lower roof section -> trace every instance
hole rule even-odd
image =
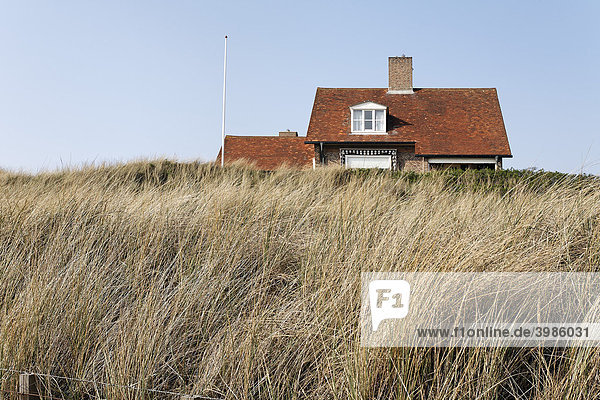
[[[237,161],[244,160],[262,170],[273,170],[279,167],[286,165],[298,168],[308,167],[312,167],[314,152],[314,145],[305,143],[306,137],[253,136],[239,136],[227,135],[225,139],[225,155],[224,159],[225,163],[231,163]],[[217,158],[217,163],[220,163],[221,157],[221,150]]]
[[[499,155],[495,154],[461,154],[457,155],[453,154],[439,154],[441,155],[433,154],[416,154],[416,156],[424,157],[429,158],[441,158],[439,157],[456,158],[466,157],[477,158],[497,157],[504,158],[511,158],[514,157],[510,154],[503,154]]]
[[[380,141],[360,140],[362,141],[354,140],[350,141],[346,140],[306,140],[305,143],[317,145],[321,144],[326,145],[337,145],[360,146],[398,145],[415,145],[416,150],[416,141],[404,141],[396,140]],[[462,157],[467,157],[482,158],[493,157],[512,158],[512,154],[452,154],[420,154],[415,151],[415,156],[428,158],[433,157],[447,157],[451,158]]]
[[[495,164],[496,162],[495,157],[433,157],[428,159],[429,164]]]
[[[376,142],[364,141],[360,142],[356,141],[349,142],[344,140],[336,141],[322,141],[308,140],[304,137],[258,136],[239,136],[227,135],[225,139],[225,162],[230,163],[243,160],[262,170],[274,170],[285,165],[296,168],[312,167],[315,154],[315,144],[363,146],[368,147],[384,145],[406,145],[415,146],[415,141],[385,141]],[[497,155],[483,154],[477,155],[473,154],[451,155],[414,154],[415,156],[427,158],[430,163],[459,163],[469,158],[469,163],[492,163]],[[220,164],[221,156],[220,150],[216,161]],[[509,154],[499,157],[513,157]]]

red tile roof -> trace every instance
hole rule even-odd
[[[461,155],[512,156],[496,91],[495,89],[415,89],[414,94],[387,94],[387,88],[358,89],[354,88],[318,88],[316,94],[307,135],[306,141],[373,142],[415,142],[415,151],[417,155]],[[365,102],[374,102],[388,107],[387,129],[389,134],[379,135],[350,135],[350,107]]]
[[[253,136],[237,136],[227,135],[225,141],[225,162],[228,163],[239,160],[246,160],[262,170],[273,170],[286,164],[290,166],[299,167],[312,167],[312,160],[314,156],[314,145],[305,143],[306,137]],[[220,164],[220,151],[216,162]]]

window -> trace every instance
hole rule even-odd
[[[385,131],[385,111],[383,110],[376,110],[375,113],[376,118],[375,121],[375,130],[378,131]]]
[[[373,110],[363,110],[364,129],[365,131],[370,130],[368,131],[373,130]]]
[[[368,102],[370,103],[364,103],[351,107],[351,115],[352,124],[351,133],[360,134],[382,134],[386,133],[386,107],[381,105]]]
[[[352,131],[354,132],[361,131],[363,130],[362,125],[362,110],[353,110],[353,124]]]
[[[346,164],[345,164],[347,168],[369,168],[392,169],[392,160],[390,155],[347,155],[346,158]]]
[[[347,168],[376,168],[396,170],[397,168],[397,149],[383,149],[351,148],[342,148],[340,151],[340,163]]]

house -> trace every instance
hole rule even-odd
[[[278,136],[225,136],[225,163],[246,159],[262,169],[271,170],[283,165],[314,168],[323,165],[339,164],[349,168],[380,168],[421,172],[452,167],[465,168],[502,168],[503,158],[512,157],[496,90],[492,88],[412,88],[412,57],[389,57],[389,88],[317,88],[311,116],[306,137],[300,137],[294,132],[280,132]]]

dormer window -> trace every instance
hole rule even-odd
[[[386,113],[387,107],[371,102],[366,102],[350,107],[351,113],[351,122],[352,120],[351,131],[352,134],[386,134]]]

